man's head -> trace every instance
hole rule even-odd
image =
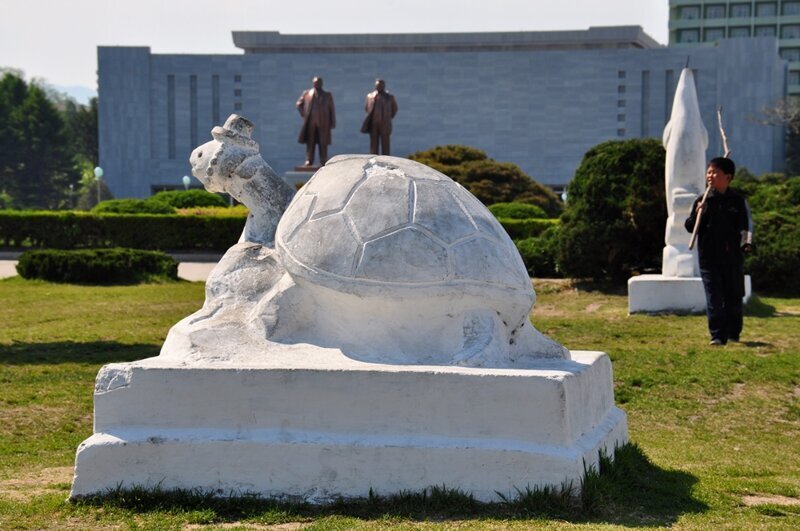
[[[323,85],[323,80],[320,76],[315,76],[312,80],[312,84],[314,88],[318,90],[322,89]]]
[[[727,189],[736,172],[735,164],[731,159],[724,157],[716,157],[709,162],[706,175],[706,182],[712,186],[717,192],[724,193]]]
[[[379,78],[375,80],[375,86],[376,90],[380,93],[383,93],[385,90],[385,81]]]

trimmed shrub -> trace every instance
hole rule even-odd
[[[238,241],[247,218],[243,215],[223,216],[195,216],[138,214],[99,214],[70,211],[0,211],[0,244],[7,246],[51,248],[62,249],[120,247],[143,249],[168,250],[186,250],[195,249],[223,251]]]
[[[667,213],[664,180],[665,152],[660,141],[653,139],[633,139],[625,141],[610,141],[595,146],[586,153],[568,189],[567,209],[562,218],[558,249],[558,262],[566,276],[623,283],[632,273],[660,269]]]
[[[113,248],[114,249],[64,250],[38,250],[25,252],[20,255],[17,267],[19,275],[27,279],[40,279],[55,282],[102,284],[115,283],[136,283],[157,280],[176,280],[178,264],[172,257],[160,252],[131,249]]]
[[[466,188],[482,202],[487,205],[505,202],[521,202],[539,206],[551,217],[556,217],[562,212],[563,205],[558,197],[548,188],[540,184],[524,173],[518,164],[499,162],[488,157],[485,152],[468,146],[446,145],[411,154],[409,158],[430,166],[450,177]]]
[[[752,275],[753,288],[756,290],[787,295],[796,295],[800,294],[800,225],[800,215],[789,215],[777,212],[768,212],[753,215],[756,229],[755,246],[754,251],[745,259],[745,271]]]
[[[524,203],[514,202],[508,203],[497,203],[488,207],[489,209],[496,218],[517,219],[539,219],[548,217],[545,211],[539,206]]]
[[[556,225],[549,228],[538,237],[528,238],[516,242],[517,247],[524,262],[527,270],[531,277],[545,278],[560,278],[563,276],[557,262],[558,240],[558,233],[559,227]]]
[[[176,209],[203,207],[229,207],[228,203],[220,196],[209,192],[203,189],[191,189],[189,190],[179,190],[161,191],[148,198],[147,201],[164,203]]]
[[[131,199],[114,199],[103,201],[99,203],[91,209],[91,212],[96,213],[141,214],[175,214],[175,209],[166,203],[156,202],[148,200],[129,198]]]
[[[538,236],[548,229],[559,224],[559,220],[547,218],[543,219],[514,219],[500,218],[498,220],[512,239],[513,240],[520,240]]]

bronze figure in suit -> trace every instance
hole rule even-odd
[[[367,115],[362,125],[361,132],[370,134],[370,153],[378,155],[380,143],[381,154],[390,156],[390,137],[392,130],[392,119],[396,115],[398,108],[395,97],[385,89],[385,80],[376,78],[375,90],[367,94],[365,108]]]
[[[303,120],[303,124],[297,142],[306,144],[306,157],[305,166],[313,166],[315,147],[318,145],[320,165],[324,165],[328,160],[327,149],[331,142],[331,130],[335,128],[336,123],[333,97],[331,93],[323,90],[323,79],[317,76],[312,79],[313,88],[304,91],[296,102],[296,106]]]

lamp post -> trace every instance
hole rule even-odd
[[[182,181],[185,191],[188,191],[189,186],[191,181],[190,177],[186,175],[185,174],[182,178]]]
[[[101,187],[100,185],[101,181],[102,176],[103,178],[104,173],[103,169],[99,166],[94,168],[94,174],[97,184],[97,203],[99,204],[101,200]]]

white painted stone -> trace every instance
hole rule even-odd
[[[386,494],[444,484],[473,492],[481,500],[495,499],[496,490],[514,495],[513,488],[578,481],[584,465],[596,463],[599,450],[627,441],[626,416],[614,406],[610,360],[600,352],[571,353],[533,328],[529,316],[536,297],[518,251],[493,215],[465,189],[437,171],[407,159],[358,155],[337,156],[319,170],[286,207],[292,192],[258,155],[258,146],[250,138],[253,124],[235,115],[212,131],[213,140],[192,153],[193,173],[212,191],[226,191],[252,210],[240,242],[230,248],[207,279],[205,306],[171,328],[158,358],[105,366],[98,375],[95,396],[95,434],[78,448],[72,497],[92,494],[121,485],[198,488],[324,501],[335,497]]]
[[[701,278],[697,277],[689,278],[673,277],[651,274],[629,278],[628,287],[629,313],[704,313],[706,309],[705,293]],[[745,296],[742,300],[746,303],[752,295],[751,276],[745,275]]]
[[[558,485],[571,480],[577,487],[584,467],[596,464],[600,448],[609,452],[627,440],[625,415],[613,405],[611,365],[606,355],[596,352],[572,352],[572,360],[549,360],[536,370],[483,369],[433,366],[400,366],[362,363],[343,357],[323,365],[299,357],[252,366],[226,363],[200,364],[188,368],[157,358],[104,367],[99,375],[95,398],[96,417],[95,434],[79,448],[72,497],[85,495],[105,489],[138,485],[205,489],[222,493],[253,492],[268,496],[297,497],[320,503],[339,496],[366,496],[370,490],[382,495],[443,484],[472,492],[481,501],[499,501],[496,492],[514,495],[514,487]]]

